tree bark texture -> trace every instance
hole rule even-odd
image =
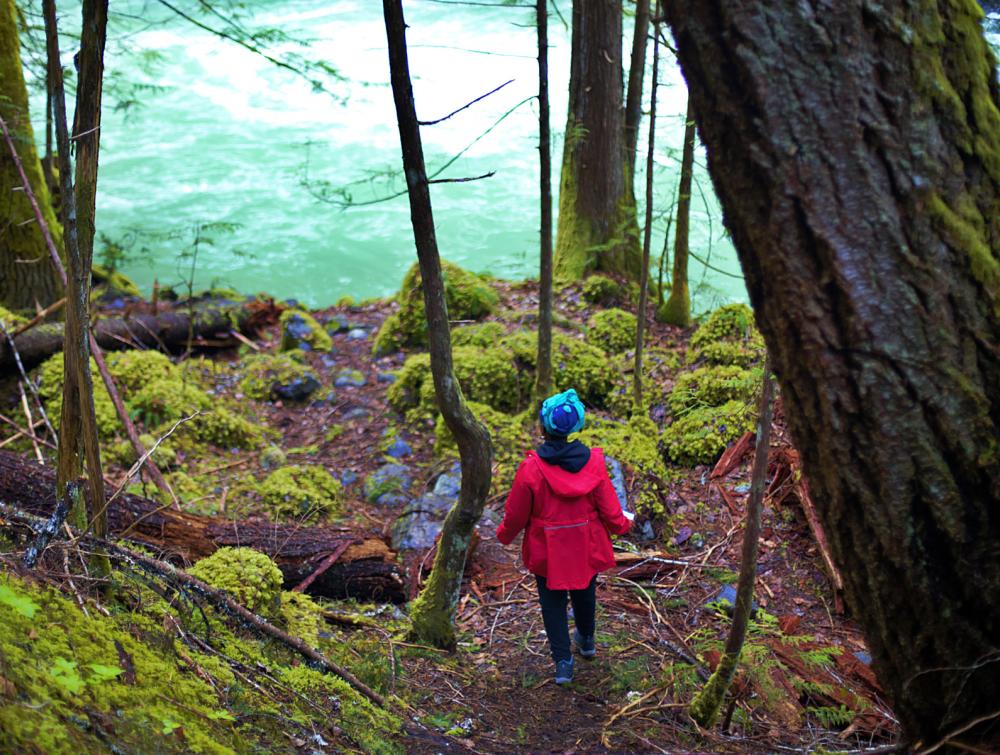
[[[261,520],[229,520],[195,515],[168,508],[152,500],[129,494],[122,494],[108,507],[109,533],[147,545],[175,564],[188,565],[226,546],[247,546],[265,553],[275,560],[284,575],[286,587],[291,589],[313,574],[329,555],[340,552],[334,563],[315,577],[305,591],[326,597],[401,602],[405,599],[405,583],[393,552],[381,540],[357,531],[334,527],[306,527],[296,524],[274,524]],[[0,451],[0,500],[38,516],[49,516],[57,507],[54,472],[10,452]]]
[[[692,104],[689,97],[687,111],[677,203],[674,253],[670,294],[660,310],[658,320],[681,327],[687,327],[691,321],[691,307],[688,277],[691,189],[692,190],[696,133]]]
[[[551,348],[552,344],[553,266],[552,219],[550,114],[548,88],[548,37],[547,12],[548,0],[536,0],[539,90],[540,215],[540,256],[538,345],[535,394],[538,401],[544,400],[551,390],[552,376]]]
[[[157,315],[138,314],[125,318],[101,319],[94,324],[93,332],[97,343],[103,351],[136,348],[183,349],[186,345],[192,328],[196,347],[203,339],[228,338],[230,331],[237,330],[249,335],[255,332],[254,324],[258,310],[252,306],[231,304],[209,305],[196,306],[193,325],[187,308],[174,311],[163,312]],[[36,326],[14,338],[14,343],[26,367],[30,368],[64,348],[64,326],[61,322]],[[5,339],[0,338],[0,374],[15,369],[14,354]]]
[[[34,212],[22,188],[21,176],[4,143],[0,148],[0,305],[12,310],[33,309],[37,304],[45,307],[62,297],[63,288],[49,261],[45,240],[39,227],[34,221]],[[20,160],[42,210],[57,241],[61,245],[61,234],[52,209],[49,192],[42,171],[29,118],[28,99],[21,61],[16,10],[13,0],[0,0],[0,115],[8,123]]]
[[[642,112],[642,97],[646,58],[646,51],[650,20],[650,0],[635,0],[635,19],[625,106],[624,123],[627,161],[630,176],[634,177],[638,136]]]
[[[645,406],[642,392],[643,354],[648,296],[648,286],[652,223],[654,150],[655,140],[657,82],[659,58],[659,20],[656,21],[654,35],[654,47],[646,168],[645,191],[645,211],[642,253],[642,266],[639,284],[640,295],[638,307],[633,377],[634,412],[645,414]],[[657,0],[655,16],[659,17],[659,4]],[[648,1],[646,12],[648,16]]]
[[[488,431],[468,410],[453,371],[449,322],[427,178],[409,71],[402,0],[382,0],[389,51],[390,76],[398,124],[416,248],[422,280],[431,366],[437,404],[448,428],[457,442],[461,463],[461,488],[458,502],[449,512],[443,524],[432,571],[426,585],[410,608],[414,636],[443,648],[454,645],[453,618],[458,602],[467,554],[475,527],[481,516],[490,487],[492,474],[492,444]]]
[[[634,280],[639,279],[641,258],[634,197],[627,174],[624,132],[621,40],[622,30],[622,0],[574,0],[568,111],[561,175],[555,258],[555,276],[564,281],[579,280],[589,272],[597,270],[625,275]]]
[[[997,703],[1000,698],[1000,349],[1000,112],[995,63],[982,34],[980,10],[972,0],[787,1],[713,0],[697,3],[669,0],[666,4],[713,178],[743,267],[756,316],[775,364],[790,424],[834,557],[844,574],[849,605],[865,630],[879,675],[911,740],[931,745],[969,725],[957,739],[989,751],[1000,745]]]

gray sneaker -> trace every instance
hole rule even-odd
[[[594,636],[584,637],[579,630],[575,630],[573,639],[577,650],[583,658],[593,658],[597,652]]]
[[[574,671],[574,662],[572,658],[556,662],[555,681],[556,684],[566,684],[572,682]]]

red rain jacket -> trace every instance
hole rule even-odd
[[[525,530],[522,546],[523,561],[528,571],[546,578],[548,589],[585,589],[595,574],[610,568],[615,564],[609,533],[623,534],[629,530],[631,523],[623,514],[606,469],[603,453],[600,448],[592,448],[589,462],[577,473],[570,472],[557,465],[549,465],[530,450],[518,469],[506,503],[504,519],[497,531],[497,537],[503,545],[510,544],[521,530]]]

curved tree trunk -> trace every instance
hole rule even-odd
[[[568,111],[561,176],[555,255],[555,276],[562,281],[574,281],[595,270],[623,274],[635,281],[640,276],[641,258],[634,196],[627,176],[624,134],[621,37],[622,31],[622,0],[574,0]]]
[[[63,287],[49,261],[46,243],[27,197],[22,190],[21,177],[5,143],[0,145],[0,305],[10,309],[34,309],[36,303],[44,307],[63,297]],[[13,0],[0,0],[0,115],[9,126],[18,154],[33,190],[57,243],[61,245],[61,234],[52,209],[49,192],[42,171],[29,118],[28,99],[21,62],[16,10]]]
[[[492,444],[487,430],[468,410],[453,371],[449,321],[426,172],[408,65],[402,0],[382,0],[389,50],[390,76],[396,110],[414,234],[423,288],[431,366],[437,404],[448,428],[457,442],[461,461],[461,488],[458,502],[449,512],[444,522],[431,574],[425,587],[411,606],[412,631],[417,638],[440,647],[453,647],[455,640],[453,620],[459,597],[465,563],[475,526],[481,517],[492,479]]]
[[[667,7],[712,173],[745,274],[756,317],[774,360],[790,423],[835,559],[843,571],[849,604],[866,632],[880,679],[891,694],[907,736],[929,747],[961,730],[957,740],[991,751],[1000,745],[1000,549],[1000,113],[994,61],[981,31],[981,11],[972,0],[901,0],[786,3],[779,0],[668,0]]]

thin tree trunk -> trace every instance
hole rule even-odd
[[[563,281],[577,281],[593,270],[625,275],[636,282],[640,275],[641,253],[632,180],[626,181],[622,73],[622,0],[574,0],[568,111],[561,174],[554,264],[556,277]]]
[[[735,675],[752,611],[754,585],[756,577],[763,501],[767,475],[772,413],[773,382],[769,357],[765,362],[763,383],[761,392],[754,461],[751,476],[751,486],[745,518],[741,564],[732,623],[723,654],[716,669],[706,684],[693,700],[689,709],[692,718],[705,729],[714,725],[723,701]]]
[[[979,751],[996,751],[1000,743],[1000,550],[1000,229],[1000,100],[994,59],[981,28],[982,11],[972,2],[945,0],[838,1],[712,0],[700,4],[670,0],[666,4],[712,175],[740,259],[758,324],[772,355],[795,445],[801,452],[812,498],[845,581],[847,603],[866,633],[875,668],[913,749],[934,748],[953,737]]]
[[[647,316],[649,266],[651,245],[653,190],[653,177],[656,107],[658,66],[659,60],[659,4],[657,0],[655,14],[657,18],[654,30],[654,48],[650,108],[645,190],[645,218],[643,240],[642,271],[640,278],[640,299],[639,299],[633,376],[634,380],[634,411],[638,414],[645,414],[642,389],[644,336]],[[648,5],[646,11],[648,16]]]
[[[402,0],[382,0],[389,51],[390,77],[397,117],[415,241],[423,287],[432,375],[438,407],[459,448],[462,476],[459,500],[445,518],[432,571],[425,587],[411,606],[412,631],[415,637],[440,647],[452,647],[455,640],[453,620],[459,597],[466,559],[474,528],[480,518],[491,485],[492,445],[488,431],[468,410],[453,372],[449,322],[427,178],[409,71]]]
[[[688,101],[677,206],[673,266],[670,295],[660,311],[658,319],[663,322],[686,328],[691,323],[691,307],[688,280],[691,193],[693,176],[695,139],[696,135],[694,118],[690,96]]]
[[[634,180],[638,136],[641,117],[642,97],[645,67],[647,40],[650,21],[649,12],[650,0],[636,0],[635,19],[625,109],[625,119],[624,124],[625,132],[626,154],[629,180]]]
[[[103,537],[107,531],[104,488],[90,370],[89,313],[90,265],[82,256],[77,236],[76,211],[62,75],[59,53],[55,0],[43,0],[47,45],[48,67],[53,81],[53,97],[56,133],[61,164],[60,169],[65,232],[67,267],[66,341],[63,403],[57,465],[57,497],[62,498],[67,483],[80,477],[83,470],[81,447],[86,460],[91,504],[93,508],[91,521],[87,522],[87,512],[78,510],[70,515],[77,525],[92,526],[94,534]],[[101,554],[96,554],[93,563],[101,571],[106,571],[108,566]],[[81,50],[81,58],[92,52]]]
[[[551,390],[552,374],[551,361],[553,289],[552,205],[551,186],[551,147],[548,84],[548,63],[547,0],[536,0],[539,90],[539,142],[540,164],[540,258],[538,347],[535,391],[536,399],[540,401],[547,397]]]

